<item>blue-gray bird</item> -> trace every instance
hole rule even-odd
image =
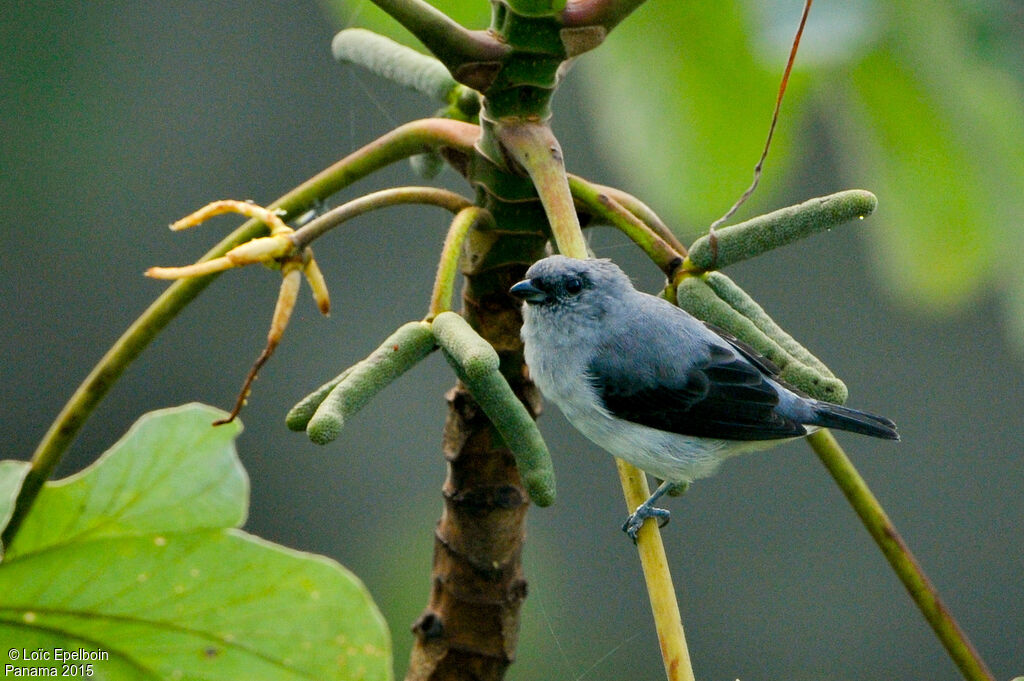
[[[746,344],[706,324],[663,299],[636,290],[627,275],[610,260],[568,258],[556,255],[537,261],[509,292],[524,303],[522,337],[531,377],[547,399],[555,403],[574,427],[600,447],[664,481],[622,526],[633,540],[646,518],[655,517],[667,522],[669,512],[653,505],[668,490],[713,474],[722,461],[737,454],[764,449],[786,440],[806,435],[823,426],[898,441],[895,424],[889,419],[807,397],[778,379],[778,369]]]

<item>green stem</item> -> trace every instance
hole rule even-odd
[[[970,681],[994,681],[994,677],[942,602],[936,589],[927,577],[880,504],[832,434],[824,428],[808,436],[807,440],[852,506],[933,630],[964,677]]]
[[[532,180],[543,205],[550,224],[552,235],[560,253],[569,257],[584,258],[588,256],[558,142],[548,126],[540,122],[505,119],[495,124],[495,131],[503,147],[515,162],[524,168]],[[659,531],[655,523],[646,523],[638,536],[637,547],[647,585],[668,681],[692,681],[693,674],[672,580]],[[618,472],[628,506],[633,510],[646,498],[647,481],[642,471],[628,463],[617,459]],[[629,223],[634,233],[640,234],[642,222]]]
[[[487,31],[472,31],[464,27],[439,10],[422,0],[371,0],[380,8],[391,16],[423,43],[449,70],[456,79],[472,87],[477,87],[481,83],[469,82],[460,77],[460,73],[467,64],[483,62],[501,62],[511,49],[497,40]]]
[[[620,189],[588,181],[591,187],[608,196],[643,222],[659,236],[663,239],[677,252],[685,257],[687,253],[687,248],[664,222],[656,212],[636,197]],[[569,174],[570,184],[577,176]]]
[[[560,145],[547,124],[521,120],[504,120],[497,123],[495,130],[499,140],[512,159],[522,167],[532,180],[549,220],[552,236],[560,253],[569,257],[588,258],[588,252],[566,176]]]
[[[646,0],[577,0],[576,2],[570,3],[562,13],[561,18],[565,26],[569,27],[590,26],[601,26],[608,32],[642,4]]]
[[[166,289],[121,336],[100,360],[73,394],[42,439],[32,457],[30,469],[20,490],[11,519],[4,530],[2,538],[4,545],[9,545],[41,489],[89,416],[93,412],[122,373],[168,323],[219,275],[213,274],[177,281]],[[283,210],[288,216],[295,216],[325,197],[387,165],[410,156],[443,147],[453,148],[468,154],[480,132],[477,126],[445,119],[424,119],[403,125],[347,156],[278,199],[268,207]],[[266,224],[250,219],[204,255],[202,261],[220,257],[237,245],[267,233]]]
[[[481,221],[494,222],[488,210],[475,206],[463,208],[454,218],[445,239],[438,266],[426,321],[430,321],[442,312],[451,310],[455,279],[458,272],[465,239],[470,230]]]
[[[356,198],[323,214],[297,230],[290,237],[297,248],[302,249],[330,230],[347,221],[364,214],[384,207],[407,204],[425,204],[439,206],[453,213],[457,213],[472,205],[471,201],[454,192],[434,187],[413,187],[392,188],[378,191]]]
[[[656,522],[646,522],[639,530],[636,542],[662,655],[667,681],[694,681],[694,675],[674,587],[663,542]],[[646,475],[637,468],[621,459],[615,459],[628,511],[632,512],[650,496]]]
[[[675,249],[663,236],[601,188],[571,174],[568,178],[570,190],[574,199],[587,209],[591,214],[621,231],[647,254],[650,259],[670,278],[683,261],[685,250],[681,252]]]

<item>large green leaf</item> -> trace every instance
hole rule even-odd
[[[29,469],[29,463],[20,461],[0,461],[0,531],[4,528],[10,520],[18,494],[24,479]]]
[[[61,666],[54,651],[82,649],[107,656],[91,662],[97,679],[391,679],[390,641],[386,626],[361,582],[341,566],[325,558],[286,549],[234,529],[246,518],[249,484],[233,448],[239,425],[210,426],[223,412],[201,405],[189,405],[145,415],[120,442],[79,475],[46,485],[0,565],[0,638],[9,648],[50,654],[50,660],[9,660],[22,667]]]

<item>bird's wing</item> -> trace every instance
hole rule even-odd
[[[779,396],[777,385],[768,380],[778,370],[751,347],[715,330],[714,335],[704,336],[712,342],[702,345],[699,356],[686,356],[687,350],[682,343],[675,344],[671,333],[658,335],[659,342],[642,346],[625,336],[609,340],[610,345],[598,352],[588,368],[590,378],[605,408],[616,417],[650,427],[683,435],[739,440],[778,439],[806,435],[806,428],[777,411]],[[627,352],[632,359],[623,359]]]

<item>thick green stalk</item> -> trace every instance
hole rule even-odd
[[[167,324],[219,275],[211,275],[175,281],[131,325],[100,360],[73,394],[42,439],[33,455],[30,469],[21,488],[12,517],[3,533],[3,544],[9,545],[42,486],[49,477],[85,422],[123,372]],[[426,119],[405,124],[347,156],[278,199],[268,208],[283,210],[289,216],[295,216],[336,191],[389,164],[419,153],[445,147],[468,153],[479,133],[476,126],[449,120]],[[267,227],[260,221],[250,219],[203,256],[202,261],[220,257],[239,244],[266,233]]]
[[[675,251],[685,257],[689,250],[680,242],[678,238],[657,214],[647,205],[638,198],[618,188],[599,184],[585,180],[573,174],[569,174],[570,187],[577,198],[577,181],[585,183],[591,190],[604,194],[639,219],[662,239]]]
[[[576,258],[586,258],[588,254],[565,171],[561,149],[548,124],[530,121],[515,120],[502,122],[495,128],[498,139],[506,151],[529,175],[544,207],[553,238],[561,254]]]
[[[587,258],[588,254],[564,167],[560,148],[549,127],[545,124],[531,121],[505,120],[495,127],[496,136],[512,159],[525,169],[533,183],[543,205],[552,235],[561,254],[576,258]],[[693,675],[676,597],[661,536],[655,523],[647,523],[638,537],[637,546],[654,618],[668,681],[692,681]],[[629,510],[633,510],[646,499],[647,482],[644,473],[627,462],[617,459],[617,467]],[[672,249],[639,221],[627,221],[626,228],[634,235],[644,234],[643,240],[652,236],[669,253]],[[674,254],[667,258],[673,262],[671,269],[682,262],[681,256]],[[624,217],[615,211],[614,219],[620,220]]]
[[[494,73],[511,50],[487,31],[474,31],[465,28],[439,10],[422,0],[372,0],[375,4],[394,18],[420,40],[445,66],[457,81],[478,90],[485,90],[491,82]]]
[[[661,649],[667,681],[694,681],[694,675],[664,545],[656,521],[643,524],[637,536],[637,546]],[[621,459],[616,459],[617,466],[628,511],[631,513],[651,495],[646,477],[640,470]]]
[[[646,0],[579,0],[570,4],[562,13],[562,19],[566,26],[601,26],[605,31],[609,31],[642,4]]]
[[[944,605],[937,591],[870,490],[830,431],[822,429],[809,436],[807,440],[852,506],[950,656],[965,678],[971,681],[995,681],[993,676],[967,637]]]

